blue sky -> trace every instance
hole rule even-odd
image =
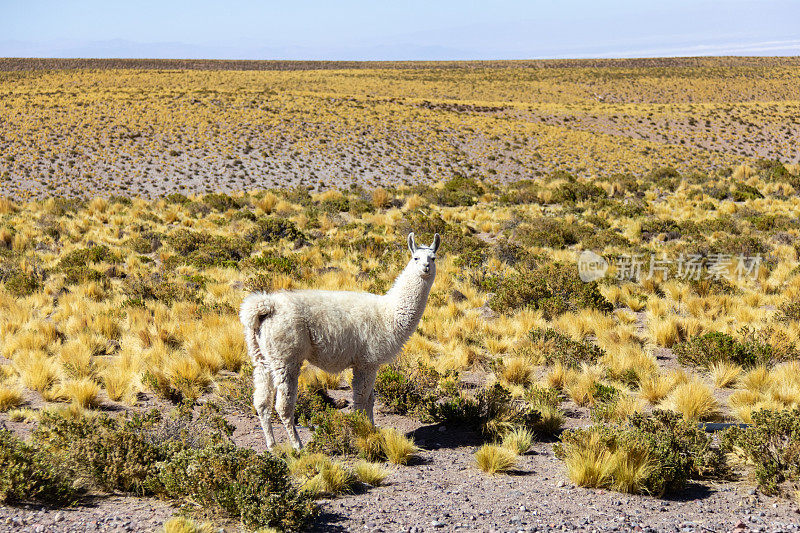
[[[0,57],[124,57],[369,60],[382,59],[511,59],[579,57],[634,57],[708,55],[800,55],[800,0],[612,0],[483,1],[457,0],[364,1],[342,0],[319,1],[301,0],[285,1],[205,0],[182,1],[47,0],[0,0]]]

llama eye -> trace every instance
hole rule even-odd
[[[418,257],[414,257],[414,260],[417,261],[418,261],[419,258]]]

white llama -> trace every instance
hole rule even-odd
[[[436,273],[435,256],[440,244],[440,237],[437,233],[431,246],[416,246],[413,233],[409,233],[408,244],[412,258],[385,295],[344,291],[301,290],[253,293],[244,299],[240,312],[249,354],[254,364],[254,402],[269,449],[275,444],[270,417],[274,406],[293,447],[300,449],[302,445],[295,427],[294,414],[301,366],[305,360],[328,372],[335,373],[353,367],[353,407],[364,411],[373,422],[374,386],[378,367],[393,360],[416,329],[424,311]]]

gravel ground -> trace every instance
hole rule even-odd
[[[519,459],[517,470],[507,475],[487,476],[474,466],[473,454],[481,443],[475,435],[457,428],[426,424],[406,417],[381,413],[378,405],[377,425],[397,428],[410,434],[422,449],[416,462],[406,467],[392,467],[386,485],[320,502],[321,514],[309,530],[319,532],[370,531],[378,532],[465,531],[664,531],[668,532],[711,531],[800,531],[800,515],[796,504],[786,499],[768,497],[756,492],[751,481],[693,483],[680,497],[664,499],[576,487],[568,480],[563,463],[554,457],[552,442],[537,442],[531,452]],[[115,495],[91,495],[77,507],[60,509],[31,506],[12,507],[0,506],[0,532],[160,531],[164,522],[179,511],[173,505],[157,499]],[[233,437],[236,444],[264,452],[265,440],[254,414],[228,415],[236,429]],[[588,410],[566,402],[567,428],[589,424]],[[3,413],[0,419],[20,436],[28,435],[33,425],[9,422]],[[141,395],[142,408],[169,407],[151,395]],[[674,365],[674,357],[667,351],[659,357],[661,366]],[[35,392],[25,398],[30,406],[41,406],[41,400]],[[237,523],[216,524],[226,531],[241,531]],[[330,391],[333,398],[349,398],[349,390]],[[485,376],[465,374],[465,381],[482,382]],[[276,436],[280,442],[284,436],[283,428],[276,423]],[[305,443],[311,436],[306,428],[299,429]],[[107,405],[108,411],[122,408],[117,405]]]

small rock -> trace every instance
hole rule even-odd
[[[434,520],[429,524],[435,528],[441,528],[445,526],[446,525],[442,522],[437,520]]]

